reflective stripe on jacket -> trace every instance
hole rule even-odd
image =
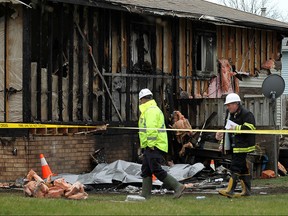
[[[245,134],[237,133],[233,134],[229,134],[231,145],[233,149],[233,153],[246,153],[251,152],[255,150],[255,134]],[[238,131],[245,130],[254,130],[256,129],[255,124],[255,120],[254,116],[251,112],[240,106],[237,112],[233,114],[230,114],[230,120],[238,124],[235,128],[235,130],[240,130]]]
[[[140,127],[139,131],[140,147],[143,148],[149,147],[151,148],[156,147],[161,150],[167,153],[168,151],[168,142],[167,133],[165,129],[165,125],[164,116],[162,112],[157,105],[155,101],[156,100],[151,100],[139,106],[139,107],[141,114],[139,118],[138,126]],[[154,129],[149,129],[149,128],[153,128]]]

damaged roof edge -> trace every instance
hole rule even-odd
[[[171,10],[161,10],[154,8],[142,7],[124,4],[121,4],[113,2],[108,3],[108,2],[104,0],[94,1],[72,0],[47,0],[53,2],[61,2],[71,4],[75,4],[79,5],[97,7],[105,9],[109,9],[121,11],[127,11],[131,13],[140,14],[154,15],[159,16],[170,16],[174,17],[191,19],[201,21],[203,21],[216,24],[232,26],[238,27],[242,27],[256,28],[270,30],[276,30],[281,32],[286,35],[288,35],[288,28],[283,27],[274,25],[254,22],[253,21],[249,22],[240,20],[233,20],[222,17],[218,17],[209,15],[201,14],[196,14],[184,12],[175,11]]]
[[[29,8],[33,8],[31,6],[22,1],[18,0],[0,0],[0,4],[3,3],[9,3],[16,4],[20,4],[24,5]]]

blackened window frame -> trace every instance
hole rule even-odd
[[[217,72],[217,42],[216,31],[210,31],[201,29],[196,29],[193,35],[193,49],[192,53],[193,57],[193,66],[194,76],[198,77],[199,78],[210,78],[216,76]],[[210,44],[212,47],[210,50],[212,49],[212,57],[209,62],[210,66],[211,64],[214,65],[207,70],[207,42],[210,38]],[[205,62],[203,62],[203,58],[205,58]]]

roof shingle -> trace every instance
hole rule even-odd
[[[249,26],[251,27],[256,26],[261,27],[266,29],[268,28],[281,30],[287,32],[288,30],[288,23],[281,22],[276,20],[254,14],[238,10],[221,5],[206,1],[202,0],[101,0],[104,2],[123,7],[132,12],[141,12],[152,13],[160,15],[176,16],[181,17],[185,17],[195,19],[203,19],[209,21],[221,23],[228,23],[237,25]]]

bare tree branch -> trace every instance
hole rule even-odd
[[[226,6],[240,10],[247,12],[253,13],[254,14],[261,15],[261,9],[264,8],[266,9],[266,17],[279,20],[282,21],[287,21],[288,19],[288,15],[282,15],[287,13],[280,13],[284,11],[282,11],[278,8],[276,3],[273,3],[273,1],[263,0],[218,0],[219,2],[220,3]]]

